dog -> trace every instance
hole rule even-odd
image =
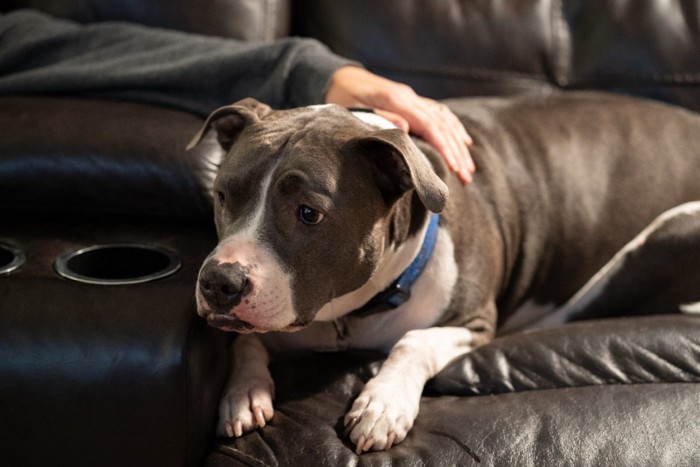
[[[681,108],[635,98],[585,92],[503,98],[479,98],[447,101],[475,140],[471,152],[478,168],[474,182],[464,187],[448,170],[435,150],[373,114],[324,105],[277,111],[251,98],[213,111],[189,147],[215,135],[223,155],[213,188],[214,218],[220,241],[201,267],[196,288],[197,313],[214,327],[241,334],[232,342],[231,373],[220,406],[219,435],[233,437],[263,427],[272,419],[274,386],[268,367],[270,357],[298,351],[338,351],[352,348],[382,350],[388,355],[380,370],[365,386],[344,418],[346,432],[357,451],[384,450],[404,440],[417,415],[424,384],[455,358],[493,339],[499,326],[516,328],[554,314],[619,250],[661,213],[687,202],[677,215],[700,219],[700,165],[700,117]]]

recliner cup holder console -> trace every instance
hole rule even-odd
[[[19,249],[6,244],[0,244],[0,274],[8,274],[17,269],[26,261],[26,256],[24,252]]]
[[[176,272],[183,265],[180,257],[168,249],[152,245],[124,243],[126,244],[112,244],[96,245],[69,252],[59,257],[55,263],[55,269],[58,274],[68,279],[84,283],[102,285],[124,285],[145,283],[169,276]]]

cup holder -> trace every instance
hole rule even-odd
[[[19,268],[26,260],[26,256],[23,251],[6,244],[0,244],[0,275],[4,274],[8,274]]]
[[[58,274],[65,278],[84,283],[102,285],[124,285],[144,283],[166,277],[176,272],[182,265],[181,259],[173,252],[161,247],[139,244],[109,244],[92,246],[67,253],[56,259],[55,268]]]

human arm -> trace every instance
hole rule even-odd
[[[0,95],[54,95],[127,100],[168,106],[192,112],[205,117],[215,108],[248,97],[253,97],[275,108],[282,108],[321,103],[332,74],[339,68],[356,63],[331,53],[323,44],[311,39],[287,38],[268,43],[242,41],[233,39],[199,35],[123,22],[103,22],[83,24],[57,18],[32,10],[19,10],[0,15]]]
[[[275,108],[282,108],[330,102],[342,105],[371,107],[401,128],[424,138],[438,149],[452,169],[465,181],[470,180],[473,167],[468,149],[470,139],[460,122],[445,106],[416,94],[410,87],[375,75],[354,62],[335,55],[322,44],[312,39],[287,38],[270,43],[255,43],[146,27],[130,23],[108,22],[83,25],[30,10],[20,10],[0,16],[0,95],[62,95],[129,100],[169,106],[193,112],[204,117],[216,107],[248,97],[253,97]]]

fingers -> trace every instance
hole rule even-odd
[[[416,95],[411,89],[410,93],[403,92],[403,98],[394,98],[390,97],[382,103],[384,108],[402,116],[408,122],[410,131],[432,144],[442,155],[450,170],[454,171],[465,184],[471,182],[475,167],[469,150],[472,140],[457,116],[444,104]]]
[[[370,107],[403,130],[409,131],[431,143],[442,156],[449,168],[457,174],[462,183],[471,182],[475,167],[469,150],[472,140],[457,116],[445,105],[419,95],[409,86],[386,79],[360,68],[352,67],[344,67],[335,72],[326,95],[326,102],[348,106],[365,106]]]
[[[446,105],[421,97],[423,104],[411,128],[413,132],[435,146],[445,159],[449,168],[457,174],[463,183],[468,183],[472,181],[472,174],[474,170],[474,166],[469,149],[471,139],[459,120]]]

